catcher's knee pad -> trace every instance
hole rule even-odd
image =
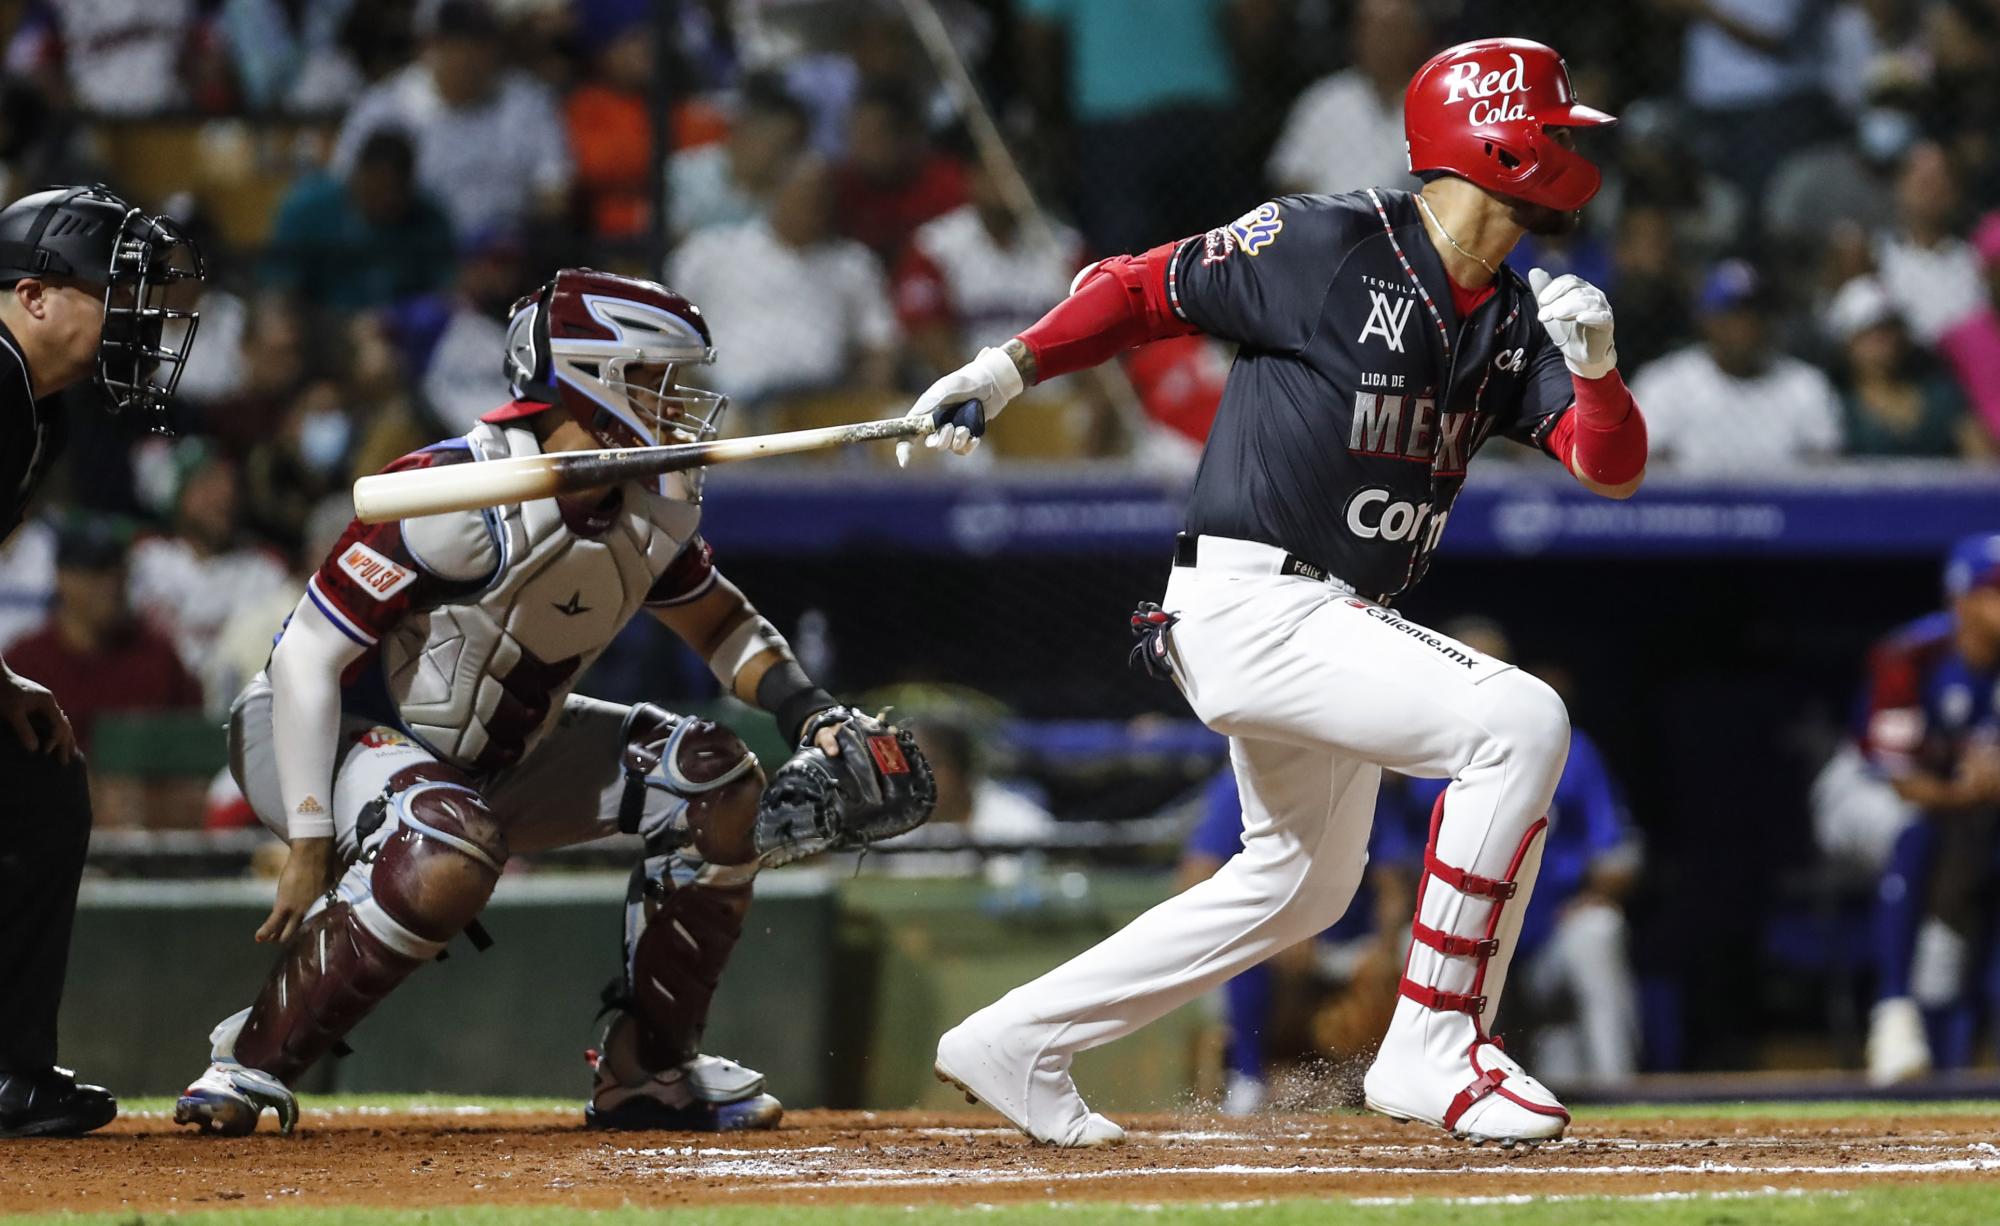
[[[386,791],[395,823],[373,852],[370,896],[355,904],[356,916],[380,939],[411,957],[430,958],[475,918],[490,896],[507,856],[505,837],[483,799],[456,772],[433,763],[398,771]]]
[[[648,1069],[662,1069],[686,1062],[697,1053],[714,993],[740,935],[752,895],[753,866],[728,868],[703,865],[688,856],[652,857],[635,869],[628,889],[624,981],[615,987],[608,1003],[629,1012],[642,1027],[638,1055]]]
[[[765,779],[756,757],[733,731],[713,722],[672,714],[656,706],[642,703],[633,707],[625,719],[623,759],[626,781],[619,812],[620,829],[645,836],[649,850],[658,851],[691,845],[704,861],[721,865],[740,865],[755,861],[754,826]]]

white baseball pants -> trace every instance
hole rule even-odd
[[[1566,759],[1569,731],[1564,704],[1544,682],[1326,582],[1280,574],[1283,552],[1261,544],[1204,536],[1197,567],[1174,568],[1162,607],[1180,618],[1170,632],[1170,658],[1183,693],[1204,723],[1227,735],[1244,808],[1243,850],[1212,877],[1151,909],[1102,943],[1011,993],[966,1023],[1005,1027],[1039,1058],[1065,1057],[1124,1036],[1278,951],[1329,926],[1346,910],[1362,877],[1381,767],[1420,777],[1451,777],[1434,851],[1438,861],[1465,873],[1521,885],[1504,925],[1492,913],[1498,901],[1433,881],[1421,899],[1419,921],[1439,933],[1510,940],[1539,864],[1538,833]],[[1412,950],[1407,979],[1443,992],[1484,996],[1489,1019],[1504,985],[1506,955],[1453,956],[1419,942]],[[1423,1048],[1464,1067],[1463,1044],[1454,1036],[1411,1039]],[[1415,1004],[1399,1001],[1398,1025]]]

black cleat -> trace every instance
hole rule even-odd
[[[98,1129],[117,1117],[116,1097],[102,1087],[77,1083],[70,1071],[53,1066],[32,1072],[0,1073],[0,1139],[12,1138],[76,1136]]]

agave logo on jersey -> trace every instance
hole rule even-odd
[[[1482,72],[1484,65],[1475,60],[1467,60],[1453,65],[1447,70],[1445,81],[1448,92],[1446,104],[1453,105],[1469,99],[1474,100],[1467,119],[1474,125],[1527,119],[1526,102],[1511,100],[1511,95],[1525,92],[1525,63],[1519,53],[1508,53],[1513,67]]]

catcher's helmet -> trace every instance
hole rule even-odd
[[[697,441],[716,436],[728,397],[679,383],[680,367],[713,363],[715,352],[706,321],[694,304],[661,284],[586,268],[568,268],[512,306],[505,345],[505,373],[521,408],[488,416],[494,420],[540,410],[530,406],[561,407],[609,448]],[[635,366],[662,366],[665,373],[637,381],[627,376]],[[698,497],[699,472],[690,475],[689,492]]]
[[[1579,209],[1595,195],[1602,181],[1596,165],[1552,137],[1547,129],[1611,124],[1616,117],[1577,103],[1565,63],[1553,49],[1530,40],[1503,38],[1462,43],[1433,57],[1414,74],[1405,95],[1405,129],[1411,172],[1444,171],[1495,192],[1566,212]]]
[[[25,197],[0,210],[0,285],[31,278],[67,278],[104,287],[105,316],[97,358],[96,382],[108,395],[113,412],[135,412],[150,431],[172,433],[167,409],[194,340],[199,315],[190,302],[204,273],[199,249],[171,219],[146,214],[100,185],[48,189]]]

